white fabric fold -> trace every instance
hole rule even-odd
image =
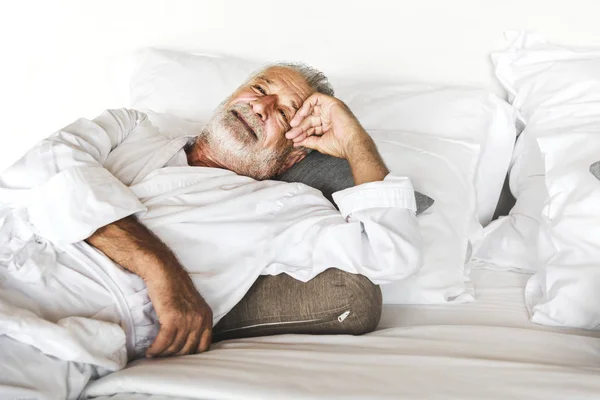
[[[0,335],[6,335],[14,339],[32,346],[47,354],[64,360],[90,364],[112,371],[123,368],[127,361],[127,355],[125,347],[125,334],[118,324],[86,318],[76,317],[67,317],[54,323],[44,320],[28,310],[18,308],[0,299]]]
[[[30,221],[38,230],[39,235],[59,245],[75,243],[86,239],[98,229],[111,223],[133,214],[146,211],[144,207],[128,188],[107,170],[101,167],[76,167],[61,172],[52,177],[45,183],[33,189],[28,209]]]

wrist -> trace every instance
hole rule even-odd
[[[360,140],[356,141],[350,146],[348,158],[347,159],[351,168],[355,184],[358,185],[365,183],[378,181],[382,180],[390,173],[381,157],[373,140],[367,135]]]
[[[370,158],[374,154],[378,154],[377,149],[375,144],[369,135],[365,132],[364,134],[357,134],[353,139],[349,141],[346,147],[346,151],[345,158],[349,163],[358,162],[366,157]]]

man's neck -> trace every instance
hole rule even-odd
[[[184,150],[185,151],[188,163],[191,166],[205,167],[220,168],[224,169],[226,168],[212,157],[209,151],[207,151],[206,146],[202,146],[201,141],[197,139],[190,145],[185,147]]]

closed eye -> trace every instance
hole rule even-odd
[[[286,122],[290,122],[288,121],[288,117],[287,115],[283,109],[279,109],[279,112],[282,116]]]
[[[252,87],[259,92],[264,95],[266,95],[266,92],[262,86],[258,85],[253,85]]]

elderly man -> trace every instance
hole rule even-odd
[[[408,179],[390,175],[368,134],[346,106],[336,98],[324,75],[304,65],[284,64],[269,67],[249,79],[219,106],[209,124],[195,137],[175,137],[155,126],[147,115],[133,110],[110,110],[93,120],[81,119],[39,143],[0,177],[0,256],[0,382],[4,393],[42,393],[62,378],[65,397],[76,396],[89,378],[122,367],[128,358],[193,354],[209,349],[214,331],[217,339],[277,333],[364,333],[374,329],[380,317],[381,294],[376,284],[405,278],[419,268],[421,243],[415,216],[414,192]],[[266,180],[291,168],[311,150],[348,160],[357,186],[334,194],[340,212],[316,190],[303,185]],[[47,368],[47,372],[32,374],[26,365]],[[11,367],[12,363],[22,364],[22,370]]]

